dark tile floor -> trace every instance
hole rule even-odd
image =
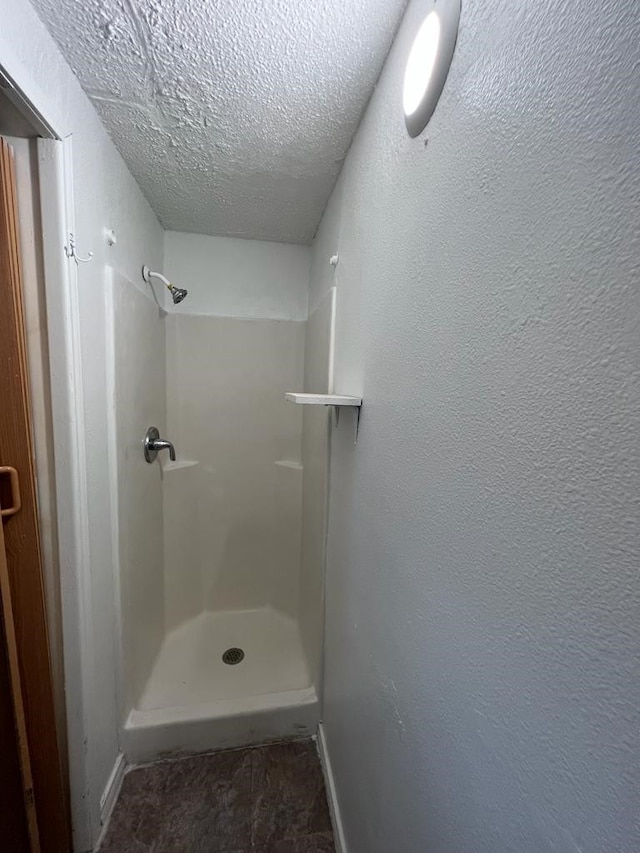
[[[133,770],[126,775],[100,853],[335,853],[323,778],[314,742],[298,741],[241,750],[227,751],[163,762]]]

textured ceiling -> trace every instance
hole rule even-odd
[[[95,105],[105,125],[164,227],[169,229],[295,242],[311,241],[346,152],[379,73],[405,5],[403,0],[60,0],[32,0]]]

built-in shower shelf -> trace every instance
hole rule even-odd
[[[296,404],[329,407],[333,407],[336,426],[339,422],[339,414],[342,408],[349,408],[354,412],[355,440],[357,441],[360,419],[360,415],[363,399],[359,397],[347,395],[327,394],[316,394],[292,392],[285,392],[285,399]]]
[[[362,405],[362,398],[354,396],[331,394],[316,394],[292,392],[285,392],[285,399],[291,402],[303,405],[330,406],[345,407],[355,407],[360,408]]]
[[[200,464],[195,460],[180,459],[182,460],[170,461],[164,462],[163,471],[167,472],[179,470],[186,468],[194,467]]]

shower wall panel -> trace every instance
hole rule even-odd
[[[164,318],[157,305],[120,274],[112,270],[108,276],[108,315],[112,369],[110,394],[112,407],[114,440],[112,467],[117,478],[119,562],[122,632],[122,650],[125,712],[136,704],[164,637],[163,548],[163,504],[160,460],[148,465],[143,456],[142,441],[148,426],[155,425],[166,435],[166,383]]]
[[[299,611],[301,637],[312,680],[316,685],[320,685],[319,670],[321,657],[323,622],[323,599],[327,509],[330,426],[331,411],[328,407],[303,406],[302,456],[304,471],[302,507],[302,537]],[[336,287],[331,287],[311,314],[306,325],[304,383],[304,391],[308,393],[333,393],[333,354],[335,299]]]
[[[306,320],[308,313],[308,287],[311,250],[309,246],[179,232],[167,231],[165,235],[165,275],[189,290],[189,298],[174,308],[171,313],[238,318],[256,318],[274,320]]]
[[[207,486],[206,473],[198,463],[182,456],[182,448],[178,442],[177,449],[180,458],[175,462],[165,462],[162,473],[163,481],[165,611],[165,622],[167,631],[197,616],[203,610],[203,595],[202,550],[206,542],[207,520],[213,512],[211,493]],[[168,431],[172,441],[177,442],[177,436]]]
[[[167,318],[168,433],[176,445],[179,464],[165,471],[165,540],[169,554],[172,542],[183,542],[167,563],[167,572],[182,572],[192,593],[179,593],[180,577],[167,584],[168,631],[201,610],[249,610],[269,605],[293,617],[298,616],[301,533],[302,476],[301,451],[302,416],[299,408],[284,402],[284,392],[303,385],[304,323],[296,321],[258,320],[175,314]]]

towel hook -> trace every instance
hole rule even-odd
[[[68,237],[68,241],[64,248],[67,258],[72,259],[78,264],[83,263],[88,263],[94,258],[94,254],[91,250],[85,258],[80,257],[77,252],[74,234],[69,231]]]

